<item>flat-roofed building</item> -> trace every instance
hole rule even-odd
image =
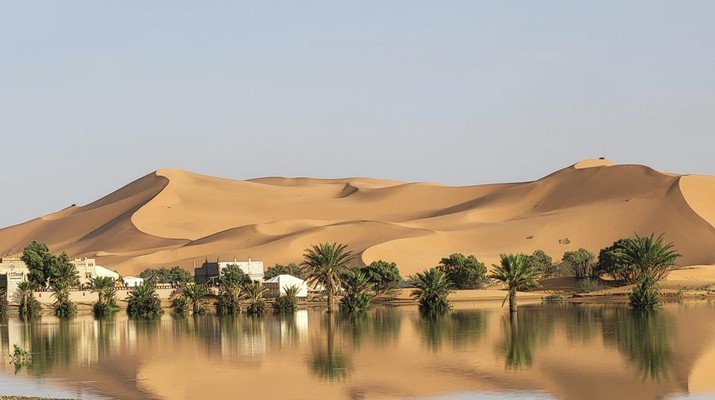
[[[235,258],[234,261],[224,262],[217,261],[213,262],[205,261],[200,268],[195,268],[195,283],[200,284],[213,283],[217,283],[222,270],[230,265],[237,265],[242,271],[248,275],[251,280],[262,282],[264,273],[264,265],[262,261],[253,261],[250,257],[247,261],[237,261]]]
[[[21,282],[26,281],[29,273],[29,270],[24,262],[18,257],[2,257],[0,260],[0,287],[5,289],[8,301],[12,304],[18,304],[17,285]]]

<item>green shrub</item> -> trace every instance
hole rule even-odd
[[[635,285],[629,297],[631,309],[639,310],[653,310],[659,308],[659,287],[656,281],[653,277],[647,276]]]
[[[295,285],[292,285],[283,289],[283,294],[278,297],[273,305],[273,309],[275,313],[282,314],[290,314],[294,313],[297,309],[298,303],[297,294],[299,290],[299,287]]]
[[[447,279],[451,284],[451,286],[457,289],[475,289],[481,287],[487,281],[486,274],[487,270],[485,265],[477,260],[474,255],[465,256],[460,253],[455,253],[446,258],[443,258],[437,268],[445,274]]]
[[[163,310],[161,308],[161,303],[154,284],[150,282],[146,282],[143,284],[135,287],[129,292],[127,302],[127,313],[130,317],[137,318],[154,318],[163,314]]]

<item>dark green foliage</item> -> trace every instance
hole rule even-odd
[[[245,286],[251,283],[250,277],[236,264],[230,264],[221,270],[221,274],[219,280],[219,284],[229,284]]]
[[[416,289],[412,291],[411,296],[418,300],[420,311],[424,313],[443,313],[451,308],[451,303],[447,300],[448,296],[452,291],[452,285],[443,271],[437,268],[432,268],[410,277],[410,279],[414,280]]]
[[[154,284],[150,282],[145,283],[135,287],[129,292],[127,302],[127,314],[133,318],[154,318],[159,316],[164,313],[161,307],[161,303]]]
[[[189,302],[185,296],[180,294],[173,297],[170,302],[170,306],[173,310],[174,314],[180,316],[185,316],[189,313],[190,307]]]
[[[147,281],[151,281],[155,283],[168,283],[174,285],[182,285],[193,281],[193,277],[191,273],[184,269],[178,266],[170,268],[162,267],[158,269],[147,269],[141,272],[139,276]]]
[[[373,290],[377,292],[385,292],[397,287],[397,286],[402,280],[398,267],[395,262],[388,262],[381,260],[375,261],[361,269],[366,276],[368,280],[372,285]]]
[[[635,271],[629,274],[640,281],[646,278],[651,278],[656,282],[666,277],[669,272],[675,265],[677,258],[682,256],[675,249],[673,243],[663,243],[664,239],[662,234],[655,239],[653,233],[649,236],[641,237],[637,235],[633,238],[626,239],[617,248],[614,253],[618,263],[623,269]]]
[[[233,282],[228,279],[220,280],[219,293],[217,300],[215,303],[216,311],[218,315],[236,315],[241,313],[240,299],[242,294],[242,287],[240,283]]]
[[[27,265],[29,272],[28,279],[36,286],[40,286],[45,287],[47,284],[51,275],[51,268],[54,263],[54,256],[50,253],[48,247],[43,243],[34,241],[23,249],[22,261]]]
[[[192,313],[196,315],[204,315],[206,312],[203,302],[204,297],[208,295],[209,291],[207,286],[202,284],[186,284],[182,289],[181,297],[187,298],[186,299],[191,308]]]
[[[354,313],[366,311],[369,307],[370,303],[370,297],[369,292],[371,284],[366,275],[360,270],[354,269],[343,276],[343,282],[344,296],[341,298],[339,306],[341,312],[348,313]]]
[[[594,269],[594,275],[599,276],[606,274],[610,275],[613,279],[630,283],[635,283],[638,279],[632,276],[628,268],[625,268],[618,262],[617,251],[627,239],[620,239],[610,246],[602,249],[599,252],[598,259]]]
[[[477,260],[473,255],[465,256],[459,252],[441,260],[438,269],[445,273],[447,278],[454,288],[459,289],[475,289],[481,287],[486,280],[486,266]]]
[[[18,290],[20,298],[19,309],[19,314],[21,318],[30,318],[38,316],[41,311],[41,305],[38,300],[34,296],[34,291],[36,288],[35,283],[28,281],[23,281],[18,284]]]
[[[337,294],[341,286],[341,275],[347,272],[349,268],[349,264],[354,257],[351,251],[346,250],[347,245],[334,243],[322,243],[305,250],[303,257],[304,257],[303,268],[309,282],[313,285],[321,285],[327,294],[327,312],[330,313],[334,311],[334,298]]]
[[[495,267],[493,271],[492,278],[499,280],[507,285],[508,293],[505,302],[508,298],[511,312],[517,312],[516,294],[518,290],[525,290],[537,286],[541,273],[529,261],[528,255],[520,254],[510,254],[506,255],[502,254],[500,265]]]
[[[273,309],[275,313],[282,314],[290,314],[294,313],[297,309],[298,303],[297,294],[299,290],[299,286],[293,285],[283,289],[282,294],[278,297],[273,305]]]
[[[542,250],[537,250],[529,257],[529,261],[532,265],[535,268],[545,277],[553,277],[560,276],[560,271],[557,265],[554,264],[552,258],[548,255]]]
[[[66,253],[62,253],[58,256],[54,256],[48,249],[44,243],[34,241],[24,249],[21,259],[27,266],[29,270],[28,280],[34,283],[36,287],[47,287],[48,283],[54,286],[61,286],[67,288],[80,285],[76,267],[71,263],[69,258]]]
[[[595,263],[593,254],[585,249],[581,248],[576,251],[569,251],[565,252],[562,258],[562,263],[570,268],[578,279],[585,279],[595,277],[594,270]]]
[[[636,284],[629,296],[630,306],[635,310],[653,310],[659,308],[659,287],[654,277],[647,276]]]
[[[55,297],[55,301],[52,306],[54,311],[55,315],[62,318],[70,317],[75,315],[77,311],[76,305],[70,300],[69,296],[69,292],[67,288],[58,285],[58,286],[53,288],[53,296]]]
[[[279,275],[287,274],[304,280],[305,278],[303,271],[301,267],[294,263],[291,263],[286,266],[279,264],[277,264],[271,267],[268,267],[264,274],[264,280],[267,280]]]
[[[263,298],[263,293],[268,289],[260,282],[252,282],[244,287],[244,293],[245,297],[248,301],[248,305],[246,309],[246,314],[254,316],[260,316],[264,314],[267,308],[267,306]]]
[[[98,293],[98,301],[93,304],[93,313],[95,317],[100,318],[112,315],[119,310],[119,306],[116,303],[116,292],[115,279],[108,277],[96,277],[91,280],[89,284],[91,291]]]
[[[611,246],[601,250],[596,270],[597,274],[610,274],[614,279],[628,283],[636,283],[641,281],[646,277],[650,276],[656,281],[662,280],[675,265],[676,259],[680,256],[674,248],[673,243],[664,243],[664,239],[662,234],[656,238],[652,234],[643,238],[637,235],[633,238],[620,239]]]

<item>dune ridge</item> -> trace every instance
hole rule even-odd
[[[545,251],[557,260],[566,251],[585,247],[594,253],[624,236],[664,232],[683,255],[681,265],[715,264],[715,177],[668,174],[640,165],[617,165],[608,160],[585,160],[532,182],[495,184],[454,187],[428,183],[413,183],[365,178],[326,179],[269,177],[243,181],[205,176],[177,169],[159,169],[86,206],[75,206],[17,225],[0,229],[0,254],[19,253],[32,239],[46,242],[52,251],[66,251],[73,257],[87,256],[124,274],[133,274],[150,267],[178,265],[189,268],[208,259],[262,259],[267,265],[300,261],[304,248],[323,241],[345,242],[365,264],[380,258],[397,262],[404,275],[435,265],[441,257],[456,252],[472,254],[489,264],[497,262],[500,253]]]

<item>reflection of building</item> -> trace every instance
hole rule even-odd
[[[110,277],[114,279],[119,279],[119,274],[96,264],[95,259],[85,257],[82,259],[74,259],[71,263],[77,268],[79,280],[81,284],[87,284],[91,279],[99,277]]]
[[[254,281],[263,281],[264,270],[263,261],[252,261],[250,257],[247,261],[239,261],[235,260],[230,262],[211,262],[205,261],[200,268],[195,268],[195,283],[199,284],[212,283],[217,283],[219,277],[223,269],[230,265],[236,265]]]
[[[17,304],[18,302],[16,298],[17,286],[21,282],[27,280],[27,275],[29,274],[29,270],[23,261],[18,257],[5,257],[0,259],[0,288],[5,288],[8,300],[12,304]]]
[[[267,280],[264,283],[267,289],[267,297],[278,297],[282,294],[285,294],[286,289],[292,286],[298,287],[297,297],[304,298],[308,296],[308,287],[306,281],[303,280],[288,274],[282,274]]]

